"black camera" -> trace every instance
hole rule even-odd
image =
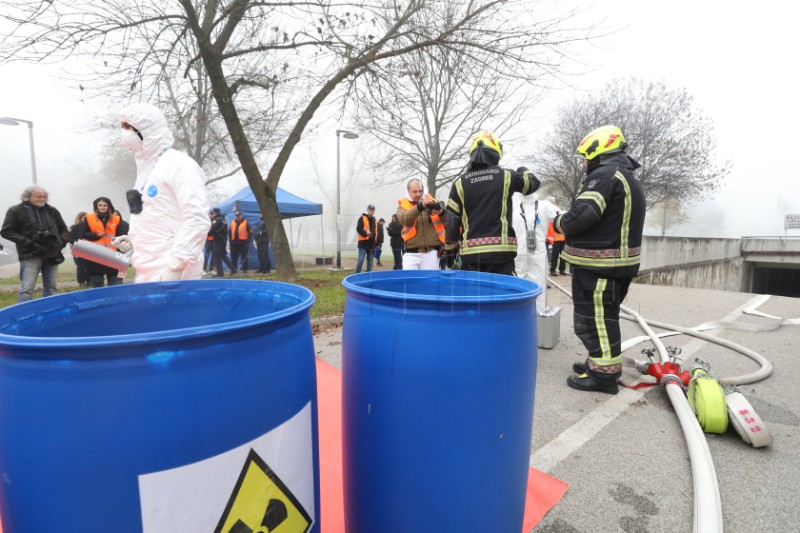
[[[434,210],[443,210],[443,202],[439,201],[435,202],[437,203],[430,204],[426,206],[426,208],[430,213]]]

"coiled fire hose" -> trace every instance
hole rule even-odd
[[[753,383],[764,379],[772,373],[772,364],[758,353],[730,341],[704,333],[699,330],[725,327],[747,331],[772,331],[784,325],[800,325],[800,319],[785,319],[766,314],[755,310],[768,299],[770,295],[763,295],[750,307],[742,312],[772,319],[768,324],[753,324],[730,322],[710,322],[691,329],[651,320],[646,320],[634,311],[621,305],[620,317],[637,322],[647,335],[623,342],[622,352],[643,340],[652,340],[664,364],[671,359],[659,337],[680,334],[687,334],[732,349],[756,361],[760,366],[759,370],[742,376],[719,379],[718,385],[724,386],[724,400],[731,424],[744,441],[755,447],[770,445],[772,438],[762,421],[745,397],[735,389],[735,385]],[[722,509],[715,469],[708,445],[697,418],[690,407],[680,380],[670,379],[663,383],[681,424],[689,453],[694,482],[694,533],[722,532]],[[693,389],[695,405],[702,403],[703,416],[712,427],[720,425],[720,407],[718,398],[706,404],[707,389],[710,385],[702,384],[699,388],[696,382]],[[548,279],[548,283],[571,298],[571,293],[557,283]],[[670,331],[656,335],[650,326],[658,327]],[[698,403],[698,391],[701,395]]]
[[[728,412],[724,390],[717,380],[709,376],[707,369],[703,366],[697,366],[692,372],[692,378],[689,384],[687,394],[688,402],[695,412],[696,417],[702,429],[708,433],[722,434],[728,429]]]

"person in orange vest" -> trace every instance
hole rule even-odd
[[[93,212],[87,214],[82,224],[83,239],[116,250],[111,242],[115,237],[128,234],[128,223],[122,220],[119,214],[116,214],[110,199],[106,197],[99,197],[93,201]],[[90,261],[86,261],[85,265],[87,282],[90,287],[103,287],[106,282],[108,286],[120,284],[124,281],[119,276],[118,270]]]
[[[365,259],[367,264],[366,271],[369,272],[372,270],[373,254],[377,241],[377,222],[374,216],[375,210],[375,205],[368,205],[366,213],[362,213],[358,220],[356,230],[358,238],[358,256],[355,273],[360,273]]]
[[[233,266],[231,274],[237,273],[239,266],[239,258],[242,257],[241,271],[246,274],[248,270],[248,257],[249,247],[253,232],[252,228],[241,212],[236,211],[234,220],[230,224],[230,241],[231,259]]]
[[[443,203],[432,196],[424,193],[424,188],[421,180],[414,178],[407,183],[407,194],[398,201],[397,218],[403,228],[401,235],[405,243],[406,248],[403,257],[403,270],[439,270],[439,251],[445,240],[445,228],[443,214],[445,208]]]
[[[552,237],[552,248],[550,266],[550,276],[562,275],[566,275],[566,261],[560,258],[560,254],[564,250],[565,242],[565,234],[554,232],[552,220],[549,225],[548,235],[548,239]],[[558,273],[555,271],[558,265]]]

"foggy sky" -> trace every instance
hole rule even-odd
[[[800,17],[800,7],[793,3],[728,4],[681,1],[657,3],[622,0],[613,4],[573,2],[585,10],[578,19],[584,24],[594,22],[618,31],[582,48],[573,70],[582,74],[551,82],[554,88],[527,123],[531,123],[530,143],[546,133],[557,107],[577,96],[591,94],[616,77],[636,77],[646,82],[663,80],[672,87],[684,87],[695,99],[695,105],[714,121],[718,162],[732,161],[732,171],[718,194],[693,204],[689,222],[668,228],[667,235],[739,238],[744,235],[783,235],[783,215],[800,213],[800,173],[791,158],[795,150],[793,133],[800,118],[792,75],[797,47],[793,25]],[[77,211],[90,209],[92,198],[103,195],[122,205],[125,191],[108,191],[102,182],[86,183],[101,143],[98,134],[87,134],[85,125],[97,117],[113,118],[125,102],[79,101],[84,96],[76,86],[53,77],[60,71],[51,65],[0,65],[0,116],[33,120],[39,183],[50,191],[51,203],[60,209],[68,225]],[[348,124],[321,126],[297,148],[280,184],[283,188],[324,205],[325,241],[335,242],[336,129]],[[342,240],[351,241],[355,220],[369,202],[377,205],[377,215],[389,220],[405,188],[400,184],[372,189],[375,176],[366,168],[360,148],[364,140],[342,140],[343,225],[348,231]],[[0,210],[19,202],[19,194],[31,181],[27,126],[0,126]],[[315,217],[293,221],[293,234],[302,226],[301,240],[319,241],[320,221]],[[236,192],[247,183],[243,177],[233,177],[212,190],[212,201]],[[523,162],[535,170],[535,162],[518,160],[529,148],[510,146],[502,163],[512,167]],[[655,208],[647,233],[660,234],[661,210]],[[77,189],[93,191],[85,199],[74,197]],[[560,1],[560,10],[570,4]]]

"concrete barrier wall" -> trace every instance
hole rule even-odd
[[[698,264],[682,265],[677,265],[656,269],[641,270],[637,282],[642,283],[670,286],[735,291],[742,291],[744,260],[740,257],[731,259]]]
[[[741,239],[703,238],[663,237],[644,236],[642,246],[642,262],[641,269],[645,270],[656,269],[673,266],[680,266],[729,260],[740,257]]]
[[[659,285],[737,291],[742,290],[743,270],[743,260],[740,252],[741,240],[736,239],[665,237],[644,237],[642,247],[642,262],[638,282]]]

